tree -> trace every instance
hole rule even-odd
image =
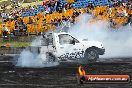
[[[9,7],[10,3],[8,1],[4,1],[0,3],[0,6],[3,11],[5,11],[7,8],[8,5]]]
[[[25,0],[8,0],[8,1],[12,7],[18,7],[22,5],[23,2],[24,4]]]

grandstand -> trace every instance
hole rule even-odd
[[[3,12],[0,13],[0,18],[5,20],[0,24],[0,34],[2,37],[3,33],[3,25],[5,25],[6,26],[8,30],[7,35],[22,36],[26,36],[31,34],[35,34],[37,35],[40,33],[45,32],[48,30],[53,30],[57,28],[61,23],[62,25],[64,21],[70,21],[70,23],[75,23],[76,21],[76,17],[83,13],[93,14],[95,20],[105,20],[111,22],[111,27],[115,28],[116,29],[129,23],[131,23],[132,25],[132,17],[131,19],[132,11],[131,6],[132,3],[126,0],[121,0],[117,2],[108,0],[50,0],[46,0],[39,2],[39,5],[31,5],[29,4],[24,7],[14,8],[17,10],[10,10],[12,11],[7,13],[3,11]],[[6,13],[6,17],[5,15]]]

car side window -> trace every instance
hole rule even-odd
[[[74,39],[75,43],[79,43],[79,41],[71,36],[67,34],[62,34],[60,35],[59,36],[59,42],[61,45],[64,44],[71,44],[71,40],[72,42]]]

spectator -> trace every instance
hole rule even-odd
[[[78,15],[79,17],[79,14],[77,10],[75,9],[74,8],[73,16],[77,17]]]
[[[3,36],[3,37],[7,37],[9,31],[5,24],[4,23],[2,28]]]
[[[132,25],[132,16],[131,14],[128,18],[127,24],[128,23],[131,27]]]
[[[29,24],[31,24],[35,23],[35,20],[33,18],[29,17]]]
[[[44,19],[42,23],[44,27],[45,25],[46,27],[46,19]]]
[[[65,7],[66,10],[71,9],[71,4],[66,4]]]
[[[50,13],[50,8],[47,6],[45,6],[44,15],[45,13],[45,15]]]
[[[49,0],[44,0],[43,5],[46,6],[49,4]]]
[[[88,3],[88,8],[91,9],[89,10],[94,9],[93,3],[89,2],[91,3]]]
[[[21,18],[17,20],[15,24],[15,28],[20,32],[26,32],[27,28],[26,24],[25,24]]]
[[[56,11],[59,11],[57,12],[62,13],[63,6],[59,1],[55,2],[57,3],[56,6]]]

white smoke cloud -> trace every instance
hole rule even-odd
[[[41,38],[43,37],[40,36],[38,37],[36,37],[36,39],[32,41],[31,46],[41,46]]]
[[[93,22],[94,23],[90,23],[90,21],[92,18],[93,17],[87,14],[84,14],[79,16],[79,19],[81,19],[81,21],[75,24],[69,31],[71,34],[81,39],[86,39],[96,41],[94,40],[101,41],[103,43],[106,50],[105,54],[106,55],[100,56],[105,58],[122,57],[132,57],[132,53],[131,55],[132,49],[132,27],[128,26],[123,27],[117,30],[118,29],[110,29],[109,27],[109,23],[105,21],[101,21],[101,20]]]
[[[39,54],[31,52],[28,48],[24,50],[23,50],[20,55],[17,62],[16,66],[21,67],[26,67],[35,68],[50,67],[55,66],[60,64],[56,61],[57,62],[51,62],[47,59],[49,58],[46,58],[46,54]],[[41,44],[41,37],[37,37],[32,43],[31,46],[35,47],[39,47]]]

